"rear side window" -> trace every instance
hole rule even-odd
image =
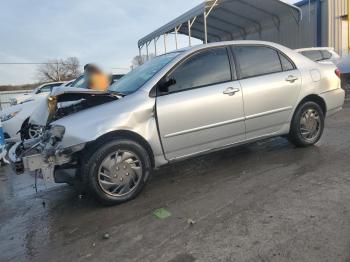
[[[212,85],[225,82],[231,81],[231,73],[230,64],[228,56],[227,50],[224,46],[223,48],[217,48],[203,51],[194,55],[188,59],[182,64],[173,71],[168,77],[168,79],[173,79],[177,82],[169,88],[169,92],[177,92],[190,89],[199,87]]]
[[[281,61],[283,71],[287,71],[295,69],[294,65],[292,63],[288,58],[287,60],[287,57],[281,53],[279,53],[279,54]]]
[[[240,76],[240,78],[246,78],[268,74],[275,73],[283,71],[281,63],[278,52],[272,48],[261,46],[236,46],[238,47],[233,47],[233,49],[238,65]],[[286,63],[286,67],[291,66]]]
[[[313,61],[318,62],[316,61],[320,61],[324,59],[321,52],[317,50],[311,50],[309,51],[302,51],[301,54],[302,54]]]

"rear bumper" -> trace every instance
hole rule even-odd
[[[333,90],[322,93],[321,96],[324,100],[326,102],[327,110],[327,117],[330,116],[331,116],[340,111],[341,111],[344,105],[345,99],[345,92],[343,89],[339,88]]]

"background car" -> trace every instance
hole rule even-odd
[[[2,111],[1,112],[0,116],[3,127],[4,135],[7,143],[16,142],[23,138],[27,138],[25,139],[37,137],[40,130],[36,130],[33,126],[31,130],[27,128],[29,118],[35,110],[37,105],[43,100],[46,100],[49,93],[46,92],[41,95],[37,95],[33,96],[30,100],[21,103],[10,107]]]
[[[342,87],[346,92],[346,96],[348,100],[350,97],[350,56],[344,56],[340,61],[337,66],[340,72],[341,76]]]
[[[29,139],[37,137],[41,134],[42,128],[43,127],[31,124],[29,126],[29,119],[37,109],[38,105],[44,102],[55,87],[63,86],[64,87],[77,87],[81,85],[83,80],[83,75],[78,78],[67,82],[57,82],[40,86],[33,91],[30,96],[26,96],[27,99],[21,102],[2,111],[1,110],[0,117],[3,125],[4,135],[7,142],[10,143],[16,142],[25,139]]]
[[[51,92],[54,87],[59,86],[66,83],[67,82],[52,82],[54,83],[50,83],[44,84],[36,88],[31,92],[20,95],[9,99],[10,103],[10,105],[16,105],[32,99],[32,97],[36,95],[40,95],[45,94]]]
[[[339,54],[336,53],[332,47],[315,47],[311,48],[307,48],[294,50],[315,62],[322,63],[332,63],[336,65],[337,65],[341,58]]]

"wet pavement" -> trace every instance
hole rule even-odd
[[[350,261],[350,106],[341,112],[328,120],[324,136],[317,146],[301,149],[294,147],[282,138],[276,138],[227,150],[169,166],[156,171],[143,192],[135,200],[119,206],[106,208],[100,206],[87,196],[81,196],[70,186],[39,183],[39,192],[35,193],[33,176],[16,176],[6,167],[0,168],[0,261],[167,261],[171,262],[212,261]],[[152,213],[160,207],[171,213],[166,219],[158,219]]]

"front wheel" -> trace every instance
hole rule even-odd
[[[317,143],[320,139],[323,133],[324,129],[324,114],[321,108],[317,103],[313,102],[307,102],[299,106],[294,115],[292,120],[290,133],[289,136],[289,140],[297,146],[300,147],[305,147],[313,145]]]
[[[99,148],[89,159],[85,165],[84,170],[84,175],[87,181],[88,188],[92,195],[101,203],[107,205],[116,205],[130,200],[137,196],[143,188],[151,170],[151,165],[150,158],[146,150],[139,144],[133,141],[125,139],[116,139]]]

